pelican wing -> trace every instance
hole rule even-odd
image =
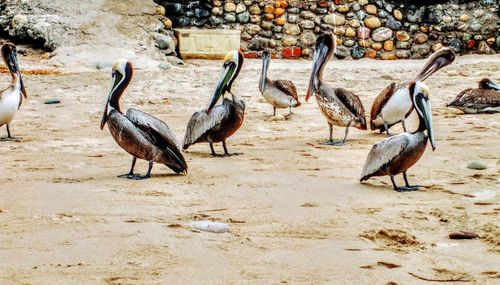
[[[336,88],[335,93],[335,94],[339,99],[347,108],[354,116],[358,117],[365,118],[365,110],[363,106],[361,101],[357,95],[350,91],[346,89],[342,88]]]
[[[397,88],[395,87],[397,87],[395,83],[391,83],[391,84],[381,91],[381,92],[375,99],[372,106],[370,116],[370,126],[371,130],[375,130],[376,128],[373,122],[375,119],[380,113],[383,107],[395,92]]]
[[[184,168],[179,170],[174,169],[174,171],[179,172],[187,169],[187,164],[182,154],[179,149],[179,144],[174,133],[170,129],[166,123],[146,113],[136,109],[129,109],[127,112],[126,117],[138,128],[147,135],[148,139],[156,146],[164,151],[180,165]]]
[[[479,89],[474,89],[470,88],[461,92],[457,97],[447,104],[447,106],[466,107],[482,108],[490,106],[500,106],[500,92],[495,91],[491,90]]]
[[[203,111],[199,111],[193,114],[188,123],[184,140],[183,145],[183,149],[187,149],[190,145],[194,143],[199,139],[206,133],[221,123],[224,117],[228,115],[228,109],[223,105],[218,105],[213,108],[207,113],[204,109]]]
[[[368,179],[371,176],[389,164],[407,147],[410,142],[410,140],[406,132],[386,139],[374,145],[371,150],[367,157],[363,170],[362,176],[362,180]]]
[[[298,102],[299,102],[299,100],[297,90],[295,86],[291,81],[287,80],[275,80],[274,83],[276,87],[277,88],[286,94],[292,97]]]

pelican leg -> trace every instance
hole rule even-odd
[[[407,131],[405,123],[405,120],[404,119],[402,120],[401,121],[403,128],[404,132],[408,132]]]
[[[134,175],[133,170],[134,170],[137,158],[135,157],[133,157],[133,158],[130,171],[129,172],[129,173],[117,176],[117,177],[121,178],[125,178],[132,179],[136,176],[139,176],[135,174]]]
[[[388,122],[384,122],[384,126],[387,136],[390,137],[391,135],[389,132],[389,127],[387,123]]]
[[[209,143],[211,150],[211,155],[215,157],[216,156],[221,156],[219,155],[215,152],[213,145],[213,142],[209,141]]]
[[[276,116],[276,107],[273,106],[273,116]]]
[[[224,150],[224,155],[222,156],[228,156],[239,155],[242,153],[233,153],[231,154],[228,152],[225,140],[222,141],[222,142]]]
[[[414,191],[417,189],[413,189],[406,187],[398,187],[395,182],[394,179],[394,175],[390,175],[390,178],[393,185],[394,190],[396,190],[398,192],[407,192]],[[405,180],[406,182],[406,179]]]
[[[407,191],[413,191],[417,190],[422,186],[418,185],[410,185],[408,181],[406,172],[403,172],[403,177],[405,182],[405,186],[404,188],[409,190]]]
[[[153,167],[153,162],[152,159],[149,163],[148,169],[146,175],[142,176],[138,175],[135,175],[131,177],[129,177],[129,179],[136,180],[140,180],[147,179],[151,177],[151,171]]]
[[[14,141],[22,139],[21,137],[12,137],[10,132],[10,128],[8,124],[6,124],[7,135],[8,136],[4,138],[0,138],[0,141]]]
[[[294,114],[292,111],[292,101],[290,101],[288,106],[289,112],[285,117],[288,117],[292,115],[293,114]]]
[[[330,124],[329,123],[330,131],[330,140],[320,144],[326,145],[337,146],[341,146],[345,145],[346,139],[349,131],[349,127],[351,123],[350,121],[349,123],[346,127],[345,131],[345,135],[343,139],[341,140],[333,140],[332,135],[333,130],[333,126]]]

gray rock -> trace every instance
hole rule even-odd
[[[386,21],[385,26],[386,27],[390,29],[395,30],[397,31],[402,29],[402,25],[401,22],[398,21],[393,18],[390,18]]]
[[[359,20],[362,21],[366,18],[366,13],[363,11],[361,10],[356,13],[356,14]]]
[[[296,23],[298,19],[298,16],[297,15],[289,14],[288,17],[288,22],[291,23]]]
[[[217,26],[221,24],[222,23],[222,19],[218,17],[214,16],[211,16],[209,20],[211,25],[213,26]]]
[[[382,28],[378,28],[372,32],[372,39],[375,41],[382,42],[392,37],[393,32],[391,29],[384,27],[380,27]]]
[[[166,62],[160,62],[161,63],[157,66],[161,69],[164,70],[170,69],[171,68],[171,64],[170,64]]]
[[[313,46],[315,43],[316,38],[315,34],[311,31],[306,31],[302,33],[300,37],[300,42],[305,46]]]
[[[237,17],[238,22],[243,23],[248,23],[250,19],[250,15],[248,11],[245,11],[245,12],[238,14]]]
[[[496,39],[496,44],[498,50],[500,47],[500,37],[499,35]]]
[[[352,49],[351,54],[352,58],[355,59],[359,59],[363,57],[366,51],[365,49],[359,46],[356,46]]]
[[[453,38],[448,42],[448,46],[453,49],[456,53],[460,53],[462,49],[462,45],[459,39]]]
[[[224,18],[227,22],[232,23],[236,22],[236,18],[234,14],[230,13],[229,13],[225,15]]]
[[[386,18],[390,15],[387,11],[383,10],[381,10],[378,12],[378,16],[381,18]]]
[[[350,39],[348,39],[344,41],[344,45],[347,47],[351,47],[355,45],[355,44],[354,40]]]
[[[175,66],[184,65],[183,59],[182,61],[180,58],[173,56],[166,56],[166,58],[167,62],[171,64],[172,65],[177,65]]]
[[[152,35],[151,36],[154,42],[155,46],[161,49],[166,51],[163,51],[167,54],[171,53],[175,51],[175,44],[171,36],[159,33],[152,33]]]
[[[480,170],[484,170],[487,169],[487,166],[483,161],[477,160],[473,161],[471,161],[467,166],[468,169]]]
[[[430,45],[428,44],[416,44],[412,45],[410,50],[413,58],[425,58],[430,52]]]
[[[103,69],[108,68],[112,66],[112,64],[108,62],[97,62],[96,65],[96,69],[100,70]]]
[[[304,20],[299,23],[299,26],[304,29],[313,29],[315,25],[316,24],[312,21],[308,20]]]
[[[359,3],[355,2],[352,6],[351,9],[355,12],[357,12],[361,10],[361,5],[360,7]]]
[[[343,59],[348,57],[350,54],[350,53],[349,49],[342,45],[338,45],[336,50],[335,52],[335,56],[339,59]]]

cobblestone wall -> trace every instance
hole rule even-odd
[[[277,57],[287,58],[312,56],[316,36],[326,30],[331,30],[337,35],[338,47],[336,54],[337,58],[360,58],[364,57],[385,59],[408,58],[424,58],[431,52],[443,46],[450,46],[459,54],[471,53],[494,54],[500,50],[499,0],[465,1],[437,1],[441,4],[417,6],[420,1],[352,0],[337,0],[333,1],[315,0],[204,0],[194,1],[172,0],[167,1],[155,0],[159,5],[157,11],[163,26],[155,37],[166,36],[170,38],[170,47],[166,52],[174,53],[171,48],[177,44],[172,32],[172,28],[179,27],[231,29],[241,29],[241,48],[247,57],[257,57],[265,47],[273,48]]]

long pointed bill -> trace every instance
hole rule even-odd
[[[432,55],[431,57],[424,67],[420,70],[418,74],[414,80],[417,81],[424,81],[432,75],[444,67],[450,64],[454,61],[455,57],[454,53],[450,50],[445,50],[441,51],[440,55]]]
[[[321,66],[325,60],[326,56],[328,52],[328,48],[327,46],[323,44],[319,44],[317,47],[314,55],[312,72],[311,75],[308,88],[305,99],[306,103],[310,97],[310,96],[314,94],[316,90],[316,88],[315,84],[318,77],[318,73],[320,69]]]
[[[500,86],[499,86],[496,84],[490,81],[488,84],[489,87],[497,91],[498,91],[500,90]]]
[[[102,118],[100,127],[101,129],[102,130],[108,119],[108,107],[109,105],[114,91],[119,82],[119,80],[117,80],[116,71],[113,70],[112,79],[112,87],[110,92],[109,92],[104,111]]]
[[[8,59],[9,63],[11,72],[15,74],[19,77],[20,83],[20,88],[21,92],[26,99],[27,97],[27,93],[25,89],[24,84],[22,77],[22,75],[20,71],[17,59],[16,51],[14,50],[9,54]]]
[[[223,94],[225,93],[228,83],[232,77],[234,73],[237,65],[232,62],[228,62],[224,64],[224,65],[219,76],[215,92],[209,105],[206,111],[209,112],[215,105]]]
[[[435,139],[434,135],[432,119],[431,106],[430,100],[425,99],[422,95],[417,97],[418,102],[417,103],[418,107],[421,111],[423,119],[425,123],[427,130],[429,139],[433,150],[435,150],[436,146],[435,145]]]
[[[263,63],[261,75],[261,79],[259,89],[262,93],[264,90],[266,81],[267,71],[269,63],[269,56],[267,55],[263,55]]]

